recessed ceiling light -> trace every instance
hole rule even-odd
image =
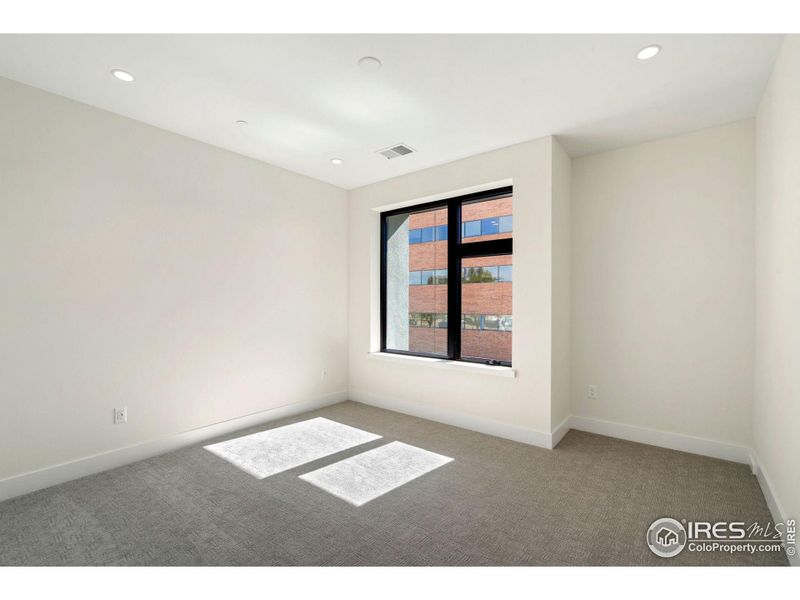
[[[119,69],[112,69],[111,74],[116,78],[124,82],[132,82],[136,79],[132,74],[126,71]]]
[[[235,123],[236,124],[240,126],[244,126],[248,124],[248,121],[244,120],[236,120]]]
[[[640,60],[646,60],[654,57],[661,51],[661,47],[658,45],[650,45],[641,49],[637,54],[637,58]]]
[[[374,72],[380,69],[382,65],[381,61],[378,58],[370,56],[366,56],[361,58],[358,62],[359,67],[364,71],[369,72]]]
[[[329,161],[333,164],[336,165],[341,165],[343,162],[343,160],[339,158],[333,158]]]

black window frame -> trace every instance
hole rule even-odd
[[[462,242],[462,231],[461,208],[466,204],[513,196],[513,186],[498,188],[388,211],[380,213],[380,352],[386,353],[433,358],[490,365],[512,366],[512,362],[477,358],[466,358],[461,356],[461,340],[462,290],[461,277],[448,277],[448,312],[448,342],[446,355],[392,349],[386,348],[387,302],[386,294],[387,278],[387,219],[398,214],[410,214],[444,208],[448,210],[447,236],[448,262],[448,274],[462,274],[462,260],[466,258],[508,255],[513,255],[513,230],[510,238]]]

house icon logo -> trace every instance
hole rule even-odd
[[[665,546],[671,546],[678,543],[678,537],[677,533],[670,529],[666,527],[662,527],[656,534],[656,540],[661,544]]]
[[[648,529],[646,539],[648,545],[652,552],[658,556],[664,558],[670,558],[676,556],[684,549],[687,539],[686,531],[683,525],[677,520],[670,518],[660,518],[653,522]]]

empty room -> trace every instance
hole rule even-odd
[[[21,33],[0,33],[0,578],[18,566],[266,567],[797,566],[796,523],[800,506],[800,35],[780,33],[382,34]]]

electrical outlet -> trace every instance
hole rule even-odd
[[[327,377],[328,374],[327,369],[322,369],[321,374],[321,380],[324,381]]]
[[[588,399],[592,400],[596,400],[597,398],[597,389],[595,385],[589,385],[588,388],[588,393],[587,395]]]
[[[121,408],[115,408],[113,412],[114,424],[122,424],[127,422],[127,407],[123,407]]]

